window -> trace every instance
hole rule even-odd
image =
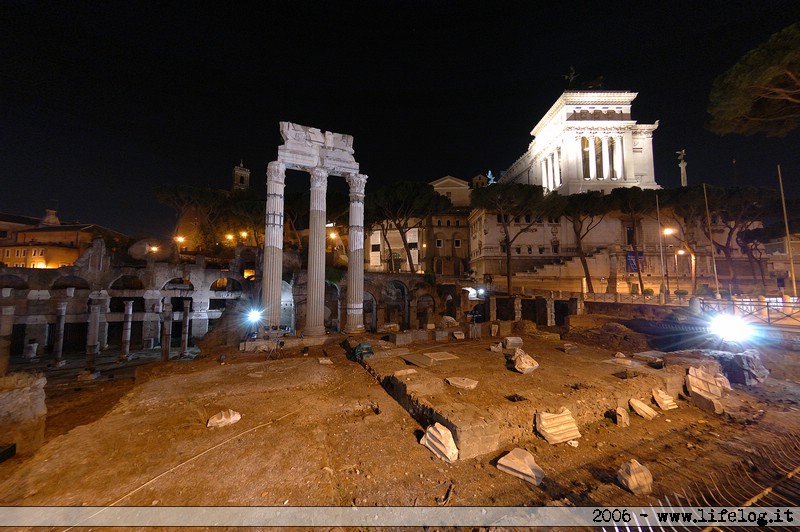
[[[418,243],[416,242],[409,242],[408,247],[409,245],[409,250],[417,250],[418,248]]]
[[[500,249],[501,253],[505,253],[506,251],[506,245],[504,244],[500,244]]]
[[[442,225],[441,220],[440,218],[438,221],[437,219],[437,226],[441,226]]]
[[[0,230],[0,238],[7,238],[8,236],[8,231],[4,230]]]
[[[530,246],[527,246],[527,250],[528,254],[532,254],[533,250],[532,251],[532,246],[528,245]]]
[[[526,224],[530,224],[532,221],[532,215],[528,214],[526,214],[524,218]]]
[[[10,250],[8,249],[5,250],[5,254],[4,256],[6,257],[10,257]]]
[[[372,244],[371,247],[371,251],[374,252],[380,252],[380,244]]]
[[[452,196],[452,192],[446,192],[446,196],[447,198],[451,198]]]
[[[521,247],[519,246],[518,245],[515,249],[515,253],[519,255],[520,253],[521,255]]]
[[[461,240],[459,239],[454,239],[453,244],[455,248],[460,248],[461,246]]]
[[[456,220],[455,223],[456,227],[459,227],[460,225],[460,220]]]
[[[451,221],[448,219],[446,222],[446,226],[449,227],[451,225]]]
[[[436,239],[436,240],[435,244],[437,248],[443,248],[443,240],[441,239]]]
[[[32,257],[36,257],[37,256],[37,252],[38,250],[36,249],[32,249],[31,257],[32,255]]]

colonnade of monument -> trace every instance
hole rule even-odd
[[[310,176],[310,202],[306,323],[302,334],[310,336],[325,335],[324,312],[326,197],[328,176],[335,175],[344,177],[349,186],[349,232],[346,316],[345,332],[351,334],[363,332],[364,236],[364,195],[367,176],[358,172],[358,165],[353,158],[352,137],[289,123],[281,122],[281,133],[286,144],[279,147],[279,160],[268,163],[267,172],[267,195],[265,221],[265,239],[262,286],[262,302],[265,313],[265,325],[270,329],[280,327],[284,221],[284,193],[287,168],[308,172]]]

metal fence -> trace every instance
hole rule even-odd
[[[732,314],[740,317],[748,321],[778,326],[800,327],[800,302],[793,300],[785,301],[779,298],[749,299],[738,299],[731,300],[701,299],[701,306],[704,311],[708,311]]]

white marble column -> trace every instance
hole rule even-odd
[[[161,339],[161,361],[169,361],[171,347],[172,325],[173,314],[171,303],[164,302],[162,314]]]
[[[188,353],[188,340],[189,336],[190,314],[190,310],[192,301],[186,298],[183,302],[182,325],[181,348],[180,355],[184,355]]]
[[[595,137],[591,136],[588,139],[588,143],[589,153],[588,157],[589,161],[590,179],[597,179],[596,157],[595,142]]]
[[[280,314],[283,256],[284,191],[285,185],[285,164],[276,161],[268,163],[267,174],[267,194],[265,224],[265,239],[262,278],[262,306],[264,310],[265,325],[271,328],[280,325]]]
[[[67,303],[62,301],[61,303],[57,303],[56,310],[56,322],[53,349],[53,363],[54,367],[62,367],[65,363],[62,357],[63,353],[63,344],[64,338]]]
[[[130,353],[131,333],[133,313],[133,300],[128,300],[124,301],[123,326],[121,344],[121,352],[119,358],[120,361],[128,360]]]
[[[560,187],[561,183],[561,169],[560,167],[561,163],[558,150],[557,148],[553,153],[553,160],[554,180],[553,178],[554,184],[554,188]]]
[[[99,336],[100,314],[103,306],[96,304],[91,304],[90,309],[87,331],[86,350],[86,370],[90,372],[95,372],[96,357],[99,352]]]
[[[364,267],[364,194],[367,176],[362,174],[350,174],[346,178],[350,191],[349,219],[347,289],[346,312],[346,320],[345,333],[351,334],[364,332],[363,317]]]
[[[614,147],[614,151],[613,155],[614,159],[614,167],[616,175],[614,179],[622,179],[624,176],[623,155],[622,146],[622,136],[615,137]]]
[[[547,160],[548,159],[544,158],[541,161],[541,184],[546,190],[547,188]]]
[[[606,136],[601,137],[602,155],[602,173],[603,179],[608,179],[610,176],[610,165],[609,146],[608,137]]]
[[[325,334],[324,319],[324,297],[325,255],[326,193],[328,172],[323,168],[317,167],[309,170],[310,176],[309,252],[308,257],[307,302],[306,322],[304,330],[304,334],[308,336],[321,336]]]

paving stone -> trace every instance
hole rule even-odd
[[[632,397],[629,401],[630,405],[636,413],[647,420],[651,420],[657,417],[658,413],[650,407],[643,402]]]
[[[545,476],[544,472],[536,463],[533,456],[526,450],[519,448],[515,448],[499,459],[496,466],[498,470],[505,472],[537,486],[541,483]]]
[[[616,424],[621,427],[629,427],[630,423],[629,413],[627,409],[621,407],[617,407],[615,411]]]
[[[439,362],[438,361],[421,353],[409,353],[400,355],[400,358],[410,363],[420,367],[429,367]]]
[[[458,459],[459,451],[455,443],[451,432],[448,428],[437,422],[428,427],[420,442],[423,445],[433,452],[437,457],[448,462],[453,462]]]
[[[571,413],[566,407],[561,407],[557,413],[537,412],[535,417],[536,421],[536,430],[540,434],[551,444],[556,444],[582,437]]]
[[[427,352],[429,353],[424,353],[424,355],[438,362],[449,360],[456,360],[459,358],[457,355],[447,352]]]
[[[472,379],[464,377],[449,377],[445,379],[447,383],[457,388],[469,390],[474,390],[477,386],[479,381]]]
[[[515,349],[523,346],[523,341],[521,337],[506,336],[503,340],[503,346],[507,349]]]
[[[636,495],[647,495],[652,492],[653,476],[647,467],[641,464],[637,460],[633,459],[628,462],[624,463],[617,473],[617,478],[622,486]]]
[[[690,367],[685,378],[686,389],[690,396],[697,391],[708,395],[714,398],[720,398],[727,394],[730,389],[730,385],[722,373],[714,374],[709,373],[698,367]]]
[[[398,370],[393,373],[393,376],[398,378],[407,376],[412,375],[417,373],[417,370],[416,370],[412,368],[408,368],[406,369]]]
[[[222,427],[234,424],[241,420],[241,414],[231,409],[227,409],[218,413],[210,418],[207,423],[207,427],[214,428]]]
[[[654,398],[660,409],[665,411],[678,408],[678,405],[675,403],[674,398],[662,390],[655,387],[652,391]]]

